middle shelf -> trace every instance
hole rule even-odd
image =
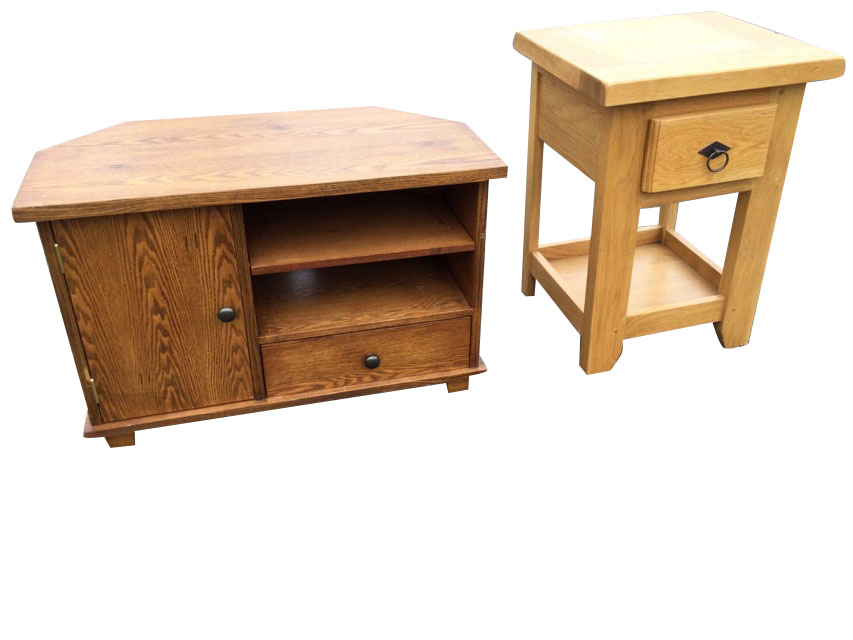
[[[259,340],[261,344],[326,335],[347,331],[356,331],[468,316],[473,315],[473,309],[454,279],[448,257],[439,256],[295,271],[253,277],[253,285]]]
[[[395,259],[473,251],[476,244],[444,199],[444,191],[438,189],[408,190],[270,202],[244,205],[245,226],[252,275],[258,275]]]

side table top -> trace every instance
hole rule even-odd
[[[12,207],[14,219],[21,222],[308,197],[480,181],[507,176],[507,166],[463,123],[374,107],[360,108],[127,122],[36,152]]]
[[[659,100],[808,82],[842,76],[845,66],[844,57],[789,37],[719,13],[706,12],[530,30],[516,33],[513,47],[536,64],[593,101],[605,106],[613,106]]]

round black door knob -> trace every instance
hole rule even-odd
[[[380,363],[380,357],[374,354],[370,354],[365,357],[364,362],[366,368],[370,369],[374,369],[378,367]]]
[[[219,320],[225,323],[233,321],[236,317],[236,311],[232,308],[228,307],[224,307],[219,310],[217,315]]]

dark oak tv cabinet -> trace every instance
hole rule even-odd
[[[110,446],[133,445],[136,430],[413,386],[446,383],[449,391],[466,390],[469,376],[486,371],[479,350],[488,179],[506,177],[507,167],[464,124],[378,108],[362,108],[123,123],[36,153],[12,208],[16,222],[36,221],[88,408],[84,436],[106,438]]]

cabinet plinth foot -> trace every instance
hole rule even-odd
[[[105,439],[110,448],[130,446],[135,446],[135,432],[130,432],[132,433],[113,436],[106,436]]]
[[[457,379],[446,382],[448,393],[452,393],[460,391],[464,391],[468,389],[469,385],[469,377]]]

